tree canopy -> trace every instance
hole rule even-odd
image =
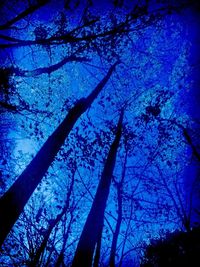
[[[200,220],[199,163],[200,159],[199,80],[199,5],[193,1],[100,1],[96,1],[12,0],[0,4],[0,140],[0,244],[0,266],[82,266],[83,262],[88,266],[138,266],[146,248],[150,241],[177,231],[188,233],[194,228],[199,227]]]

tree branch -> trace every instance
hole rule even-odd
[[[38,9],[45,5],[50,1],[48,0],[38,0],[37,3],[38,4],[32,5],[25,10],[23,11],[14,18],[1,25],[0,26],[0,30],[2,30],[9,29],[11,25],[12,26],[15,23],[21,20],[22,19],[23,19],[34,12]]]

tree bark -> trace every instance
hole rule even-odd
[[[127,154],[127,149],[126,151],[125,158],[122,171],[122,177],[120,182],[118,183],[117,184],[117,194],[118,210],[118,214],[116,226],[113,236],[111,248],[109,264],[109,267],[115,267],[115,260],[117,244],[118,236],[119,236],[122,219],[122,199],[123,185],[126,173]]]
[[[2,245],[5,239],[15,223],[19,217],[29,199],[36,188],[41,181],[47,170],[54,160],[61,147],[64,143],[66,139],[73,127],[76,122],[79,118],[90,106],[97,97],[109,79],[113,72],[116,66],[120,62],[116,62],[116,63],[112,65],[104,78],[100,82],[93,91],[87,98],[83,98],[76,103],[74,107],[70,109],[70,110],[61,124],[57,128],[44,144],[39,151],[26,168],[14,183],[8,190],[0,199],[0,246]]]
[[[99,265],[100,256],[101,248],[102,234],[103,228],[103,224],[102,226],[99,233],[97,242],[96,247],[95,255],[94,258],[94,262],[93,267],[98,267]]]
[[[114,232],[112,242],[110,256],[109,267],[115,267],[115,258],[117,245],[118,235],[119,237],[120,228],[122,220],[122,195],[121,188],[120,184],[117,190],[118,190],[118,215],[116,227]]]
[[[84,262],[84,267],[91,267],[92,263],[95,246],[97,243],[99,234],[101,230],[103,223],[104,217],[104,213],[106,208],[106,204],[108,197],[114,168],[116,159],[117,151],[119,144],[121,136],[122,121],[123,117],[123,113],[122,111],[117,127],[116,136],[110,148],[104,168],[102,174],[97,190],[93,203],[85,224],[77,247],[73,261],[72,267],[82,267]]]

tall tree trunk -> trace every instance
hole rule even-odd
[[[118,238],[120,230],[120,228],[122,220],[122,194],[121,189],[122,191],[121,184],[119,184],[117,189],[118,197],[118,214],[116,226],[113,236],[111,248],[109,264],[109,267],[115,267],[115,259],[117,243]]]
[[[122,171],[122,177],[120,182],[118,183],[117,184],[117,192],[118,210],[118,214],[116,226],[113,236],[111,248],[109,264],[109,267],[115,267],[115,259],[117,244],[118,236],[119,236],[122,219],[122,199],[123,185],[125,177],[126,172],[127,154],[127,149],[126,151],[125,158]]]
[[[99,234],[103,224],[104,214],[106,208],[106,204],[108,197],[114,168],[116,159],[117,151],[119,144],[121,136],[122,121],[123,117],[123,112],[121,112],[120,118],[117,127],[116,135],[114,140],[110,148],[104,168],[102,174],[97,190],[93,203],[85,224],[77,247],[73,261],[72,267],[82,267],[84,263],[84,267],[91,267],[92,263],[95,246],[97,243]]]
[[[39,151],[33,159],[22,173],[6,193],[1,197],[0,202],[0,246],[2,245],[5,239],[13,226],[19,217],[25,206],[30,197],[42,179],[51,164],[54,160],[65,140],[69,134],[74,125],[78,119],[90,106],[96,98],[103,88],[109,79],[116,66],[120,62],[117,62],[111,66],[108,72],[104,78],[100,82],[93,91],[87,98],[83,98],[76,103],[74,107],[70,110],[64,120],[47,140]]]
[[[100,256],[101,248],[102,237],[103,227],[103,223],[99,233],[97,242],[96,247],[95,255],[94,258],[94,262],[93,267],[98,267],[99,265]]]

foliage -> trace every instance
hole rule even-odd
[[[61,260],[63,266],[69,266],[73,260],[74,254],[97,189],[110,147],[115,137],[117,120],[121,109],[124,109],[124,116],[121,141],[119,145],[108,198],[104,215],[104,223],[101,238],[99,265],[104,267],[109,262],[112,242],[119,217],[120,224],[114,256],[116,266],[138,265],[138,258],[143,252],[145,242],[153,239],[160,231],[189,230],[200,221],[198,213],[199,209],[199,118],[197,113],[192,112],[195,83],[193,73],[198,67],[198,60],[192,49],[198,45],[196,18],[187,1],[168,2],[164,1],[110,1],[99,3],[95,1],[23,1],[7,1],[3,6],[0,41],[0,106],[1,118],[0,176],[1,196],[8,190],[69,112],[82,98],[83,102],[107,72],[113,63],[120,61],[105,87],[85,113],[79,118],[27,204],[23,213],[2,247],[0,259],[0,266],[27,266],[33,264],[36,255],[47,235],[48,240],[39,258],[39,266],[55,266]],[[153,261],[152,250],[165,259],[169,259],[170,255],[163,255],[162,248],[167,248],[174,253],[180,245],[189,253],[188,244],[194,241],[193,256],[198,245],[194,232],[198,236],[198,228],[188,233],[176,232],[152,244],[146,251],[148,257]],[[48,231],[57,217],[59,220],[48,235]],[[69,191],[70,195],[69,206],[65,211]],[[179,261],[186,260],[181,253]],[[128,160],[124,168],[125,154]],[[74,178],[73,189],[69,186]]]
[[[177,231],[173,233],[168,233],[163,237],[159,239],[155,240],[151,240],[145,251],[144,256],[142,260],[141,266],[144,267],[157,266],[161,267],[166,266],[172,267],[179,266],[197,266],[199,263],[199,255],[200,243],[199,245],[200,230],[199,228],[195,228],[188,232]]]

